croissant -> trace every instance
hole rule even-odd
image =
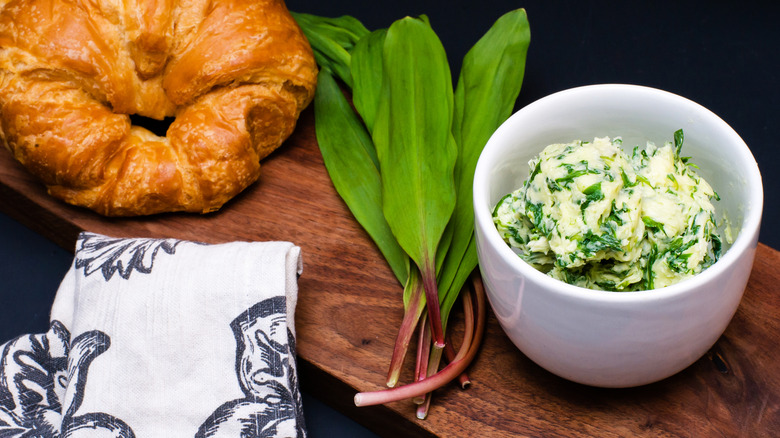
[[[0,140],[19,162],[44,183],[52,196],[107,216],[132,216],[178,211],[204,213],[214,211],[258,179],[261,160],[291,135],[301,111],[311,102],[316,84],[317,67],[309,44],[281,0],[0,0]],[[131,123],[130,114],[158,120],[173,118],[164,137]]]

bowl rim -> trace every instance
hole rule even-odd
[[[759,233],[763,207],[763,187],[760,172],[754,156],[742,138],[724,120],[707,108],[685,97],[663,90],[642,85],[608,83],[581,86],[562,90],[543,97],[523,107],[510,116],[490,137],[479,157],[475,171],[473,193],[475,216],[475,226],[482,229],[484,244],[497,248],[498,255],[505,260],[514,271],[534,282],[548,284],[551,290],[563,295],[584,300],[608,302],[643,302],[669,299],[701,287],[724,273],[755,247],[754,239]],[[600,91],[630,93],[660,96],[688,106],[712,123],[720,125],[727,137],[726,143],[734,144],[751,169],[745,177],[747,185],[752,188],[747,202],[753,206],[744,217],[739,231],[731,246],[713,265],[696,275],[666,287],[648,290],[619,292],[595,290],[572,285],[550,277],[534,268],[519,257],[501,238],[493,222],[491,206],[489,200],[489,181],[492,169],[487,168],[489,160],[493,164],[498,162],[492,155],[505,131],[525,114],[532,111],[537,107],[555,100],[565,99],[573,95]]]

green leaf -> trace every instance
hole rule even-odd
[[[369,131],[372,131],[382,89],[382,52],[387,29],[379,29],[360,39],[353,50],[352,55],[353,101],[356,109],[361,116]]]
[[[442,311],[446,314],[477,263],[476,249],[473,234],[474,223],[472,197],[473,176],[478,158],[491,135],[512,113],[523,82],[527,51],[530,43],[530,29],[525,10],[519,9],[507,13],[500,17],[478,42],[469,50],[464,59],[454,97],[454,114],[452,131],[459,151],[454,174],[457,188],[457,201],[450,225],[453,231],[452,241],[439,277],[439,286],[447,292],[446,304],[442,304]]]
[[[436,250],[455,206],[454,168],[457,152],[452,133],[453,95],[450,70],[443,46],[429,25],[420,20],[406,17],[393,23],[386,34],[383,52],[383,78],[382,93],[374,126],[373,137],[380,163],[384,214],[400,245],[420,269],[425,286],[429,312],[436,344],[443,345],[435,269]]]
[[[323,17],[305,13],[290,12],[301,28],[305,26],[310,29],[316,29],[321,33],[327,34],[331,40],[348,50],[350,50],[359,39],[369,33],[368,29],[358,20],[351,16],[346,15],[338,17]]]
[[[314,102],[316,135],[324,162],[334,186],[353,214],[356,219],[372,238],[382,253],[401,284],[406,284],[408,273],[408,258],[399,245],[386,221],[382,212],[381,183],[379,172],[369,152],[374,149],[368,134],[334,79],[328,72],[324,70],[320,72]]]
[[[315,55],[315,59],[322,69],[330,70],[351,88],[353,83],[350,70],[351,60],[350,52],[358,41],[370,32],[358,20],[350,16],[345,16],[333,18],[323,17],[302,13],[290,12],[309,41]]]
[[[453,123],[453,132],[459,145],[473,143],[477,146],[469,147],[460,146],[462,150],[470,154],[472,159],[466,161],[475,161],[487,141],[492,134],[512,113],[523,82],[527,52],[530,42],[530,29],[525,10],[519,9],[507,13],[500,17],[488,31],[470,50],[464,58],[460,73],[456,95],[456,108]]]
[[[643,216],[641,219],[647,228],[654,232],[658,232],[660,231],[666,233],[664,229],[664,224],[657,221],[648,216]]]
[[[405,18],[395,22],[388,30],[383,53],[384,77],[382,98],[378,112],[373,136],[379,158],[383,186],[384,212],[401,245],[423,271],[433,258],[440,237],[452,212],[455,196],[454,183],[452,174],[456,155],[456,149],[450,132],[452,112],[452,90],[449,67],[443,47],[431,28],[418,19]]]
[[[623,252],[620,240],[615,236],[607,233],[601,234],[595,234],[589,229],[578,243],[578,247],[586,257],[591,257],[599,251],[610,249],[617,252]]]
[[[647,257],[647,263],[644,267],[643,278],[642,284],[644,290],[650,290],[654,289],[654,285],[655,271],[653,270],[653,266],[658,257],[658,247],[654,243]]]
[[[604,199],[604,196],[601,187],[602,182],[600,181],[582,190],[582,192],[586,197],[580,206],[583,213],[583,219],[584,217],[584,213],[587,208],[591,203],[599,201]]]
[[[674,132],[674,141],[676,153],[677,157],[680,157],[682,146],[683,148],[684,138],[684,134],[682,129],[680,129]]]

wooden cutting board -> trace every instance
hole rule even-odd
[[[352,399],[356,391],[380,389],[383,384],[395,336],[402,317],[401,289],[384,260],[335,192],[322,162],[314,134],[312,108],[306,109],[292,138],[263,162],[261,179],[217,213],[206,215],[171,214],[139,219],[108,219],[50,198],[45,191],[6,151],[0,149],[0,209],[68,250],[73,250],[78,233],[84,230],[115,236],[170,237],[213,243],[241,240],[288,240],[302,247],[304,266],[296,315],[301,381],[305,389],[383,436],[500,437],[533,436],[557,437],[680,436],[772,436],[780,431],[780,278],[780,253],[760,243],[756,261],[745,296],[731,324],[712,350],[688,369],[661,382],[634,389],[598,389],[571,383],[546,372],[523,355],[508,341],[491,312],[482,348],[469,372],[474,384],[465,391],[452,384],[436,392],[430,414],[426,420],[417,420],[411,402],[397,402],[385,407],[354,408]],[[410,361],[402,378],[408,382],[412,371]]]

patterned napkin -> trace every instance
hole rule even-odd
[[[288,242],[237,242],[213,245],[170,239],[121,239],[83,232],[77,243],[74,262],[58,290],[51,312],[49,332],[21,336],[0,346],[0,437],[69,437],[74,436],[167,437],[306,437],[296,370],[294,312],[297,300],[297,279],[302,267],[299,248]]]

